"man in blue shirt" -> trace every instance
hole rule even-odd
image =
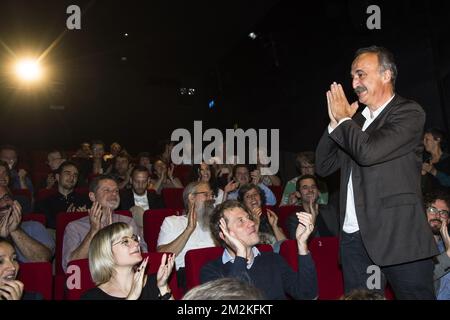
[[[246,208],[240,202],[233,200],[227,200],[215,208],[210,218],[210,227],[213,238],[225,248],[222,257],[209,263],[202,268],[200,277],[202,283],[224,277],[238,278],[251,283],[261,291],[266,299],[285,299],[287,294],[294,299],[315,299],[317,295],[317,276],[315,266],[307,246],[307,240],[314,228],[313,216],[303,212],[298,214],[300,224],[297,228],[296,238],[298,247],[298,263],[300,267],[297,272],[293,271],[284,258],[273,252],[261,252],[255,247],[260,241],[256,225]]]

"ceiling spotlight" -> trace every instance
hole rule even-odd
[[[255,40],[258,36],[256,33],[252,32],[250,33],[248,34],[250,35],[248,35],[250,39]]]
[[[128,33],[124,33],[124,36],[127,37],[128,37],[129,34]]]
[[[42,70],[37,60],[29,59],[25,59],[17,62],[15,66],[15,72],[18,77],[23,81],[30,82],[36,81],[40,79],[42,75]]]

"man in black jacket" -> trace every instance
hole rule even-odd
[[[341,258],[346,292],[359,288],[368,288],[368,279],[373,273],[371,265],[379,265],[398,299],[434,299],[433,276],[433,261],[429,258],[439,253],[426,220],[421,198],[420,181],[420,172],[422,164],[422,142],[425,114],[420,105],[413,101],[402,98],[394,90],[397,69],[392,54],[384,48],[373,46],[358,50],[351,68],[352,86],[360,102],[367,106],[362,112],[356,113],[358,106],[357,101],[349,105],[341,84],[333,83],[327,93],[328,109],[330,124],[321,139],[316,151],[316,172],[321,176],[327,176],[341,168],[340,222],[342,226],[341,241]]]
[[[150,209],[155,209],[164,208],[164,204],[160,196],[153,192],[148,192],[149,174],[147,168],[140,166],[136,166],[131,173],[131,178],[132,188],[122,190],[120,194],[121,203],[120,204],[120,210],[129,210],[133,213],[133,217],[138,226],[142,227],[142,216],[144,211]]]

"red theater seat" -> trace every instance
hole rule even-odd
[[[269,189],[274,193],[277,203],[276,201],[276,205],[279,205],[281,201],[283,192],[283,187],[281,186],[269,186]]]
[[[178,209],[182,209],[184,208],[183,199],[183,188],[163,188],[161,192],[162,197],[166,208]]]
[[[315,238],[310,241],[309,248],[315,263],[318,277],[319,299],[324,300],[329,300],[338,299],[344,294],[342,273],[338,261],[338,253],[339,243],[337,237],[324,237],[320,238]],[[281,246],[280,253],[286,260],[293,270],[298,271],[298,250],[296,240],[285,240]]]
[[[41,293],[45,300],[51,300],[52,298],[53,281],[52,272],[52,267],[51,263],[47,262],[38,262],[36,263],[21,263],[19,272],[18,279],[24,283],[24,291],[33,292]]]
[[[178,178],[183,185],[184,186],[185,186],[190,183],[190,179],[192,172],[192,165],[186,165],[183,164],[179,165],[175,165],[173,175]]]
[[[156,251],[157,243],[158,238],[161,226],[165,218],[172,215],[179,215],[181,212],[175,209],[153,209],[151,210],[147,210],[144,212],[143,221],[144,229],[143,231],[144,235],[144,239],[147,244],[149,252]]]
[[[278,217],[278,224],[283,230],[286,236],[289,237],[289,232],[286,223],[289,216],[295,212],[299,212],[302,208],[299,206],[281,206],[277,209]]]

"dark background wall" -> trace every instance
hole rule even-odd
[[[204,120],[204,128],[279,128],[281,136],[281,146],[287,157],[293,152],[314,148],[327,123],[325,92],[332,81],[342,82],[350,101],[356,99],[351,90],[349,71],[354,52],[357,48],[374,44],[385,46],[395,53],[399,70],[397,93],[419,102],[427,112],[427,126],[437,126],[447,130],[449,120],[450,60],[450,6],[448,1],[334,1],[320,0],[308,3],[303,1],[256,1],[206,1],[186,2],[150,1],[146,2],[110,1],[2,1],[0,12],[0,40],[16,53],[31,46],[37,52],[43,52],[57,37],[62,36],[44,60],[51,70],[48,84],[39,90],[24,90],[11,85],[6,67],[2,67],[0,86],[0,143],[14,143],[25,150],[46,149],[53,147],[74,148],[83,140],[99,138],[108,143],[118,140],[132,152],[146,150],[155,151],[157,139],[168,138],[175,127],[191,128],[194,120]],[[85,10],[82,17],[82,31],[65,31],[65,8],[70,4],[78,4]],[[366,9],[372,3],[381,7],[381,30],[367,30],[366,25]],[[197,90],[194,96],[180,96],[180,87],[192,87]],[[11,56],[3,45],[0,61],[7,61]],[[216,104],[214,108],[208,108],[208,103],[214,97]],[[247,36],[253,31],[259,36],[253,40]],[[64,106],[63,110],[53,110],[51,106]]]

